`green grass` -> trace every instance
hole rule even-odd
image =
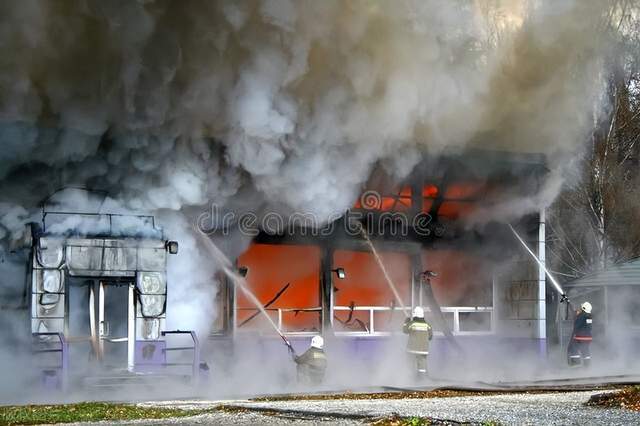
[[[417,417],[404,417],[396,415],[390,417],[382,418],[372,422],[371,424],[375,426],[429,426],[433,424],[432,420],[427,418]]]
[[[431,421],[432,420],[423,418],[417,417],[413,417],[405,419],[404,420],[406,425],[409,426],[424,426],[431,425]]]
[[[54,405],[0,406],[0,425],[32,425],[50,423],[88,422],[110,420],[161,419],[175,417],[186,417],[201,414],[208,410],[188,410],[165,408],[141,407],[135,405],[91,402],[74,404]]]

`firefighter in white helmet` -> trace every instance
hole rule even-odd
[[[303,354],[299,356],[295,356],[294,359],[297,365],[297,374],[298,382],[308,384],[312,384],[316,385],[322,383],[327,366],[327,359],[324,350],[324,339],[320,336],[313,336],[309,349]]]
[[[582,362],[583,367],[589,367],[591,359],[590,345],[592,341],[592,305],[588,302],[584,302],[581,306],[580,310],[577,311],[577,315],[575,321],[571,340],[568,347],[568,362],[569,366],[578,366]]]
[[[415,307],[413,311],[412,318],[407,318],[403,327],[403,332],[409,335],[407,346],[407,351],[414,359],[418,376],[422,377],[426,377],[427,373],[427,357],[429,353],[429,342],[433,336],[432,328],[426,321],[424,317],[424,311],[422,307]]]

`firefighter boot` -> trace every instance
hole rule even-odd
[[[568,356],[568,366],[571,367],[579,367],[580,365],[580,357],[578,356]]]
[[[569,344],[567,351],[567,362],[569,367],[580,367],[581,356],[575,340],[572,340]]]

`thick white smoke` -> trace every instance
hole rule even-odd
[[[375,164],[382,162],[398,177],[407,175],[426,150],[430,155],[473,147],[553,154],[573,151],[589,128],[601,91],[602,54],[607,48],[598,32],[610,2],[598,0],[505,1],[478,0],[474,2],[443,0],[376,2],[357,0],[294,1],[280,0],[234,2],[200,0],[106,2],[95,0],[47,2],[28,0],[0,3],[0,48],[7,53],[0,62],[0,237],[17,232],[41,199],[62,186],[73,184],[103,189],[128,210],[164,213],[166,227],[183,243],[187,253],[197,253],[197,246],[185,232],[193,218],[185,219],[167,211],[181,212],[210,203],[225,205],[241,197],[249,208],[271,205],[279,210],[311,212],[325,219],[350,207]],[[201,294],[212,273],[194,276],[193,269],[206,260],[194,256],[175,271],[185,294]],[[538,203],[517,203],[525,208],[539,208]]]
[[[2,5],[3,50],[12,52],[0,65],[3,91],[0,100],[3,151],[0,166],[4,177],[27,164],[45,163],[62,182],[88,181],[109,188],[135,208],[178,210],[186,205],[198,205],[237,192],[243,174],[250,185],[272,202],[325,215],[342,211],[352,203],[354,193],[379,159],[412,153],[415,146],[432,152],[474,145],[550,153],[576,144],[588,126],[589,114],[599,93],[601,38],[583,36],[602,20],[607,1],[503,2],[413,1],[393,2],[343,1],[297,2],[274,0],[261,2],[127,2],[120,4],[91,1],[48,2],[26,1]],[[507,26],[499,42],[487,43],[498,22]],[[503,14],[481,14],[493,2]]]

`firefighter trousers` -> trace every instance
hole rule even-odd
[[[412,354],[413,360],[415,367],[416,374],[421,377],[427,376],[428,372],[427,367],[427,359],[428,355],[424,354]]]
[[[591,358],[590,345],[590,341],[577,340],[574,338],[572,338],[569,344],[567,353],[569,366],[576,366],[581,364],[586,367],[590,365]]]

